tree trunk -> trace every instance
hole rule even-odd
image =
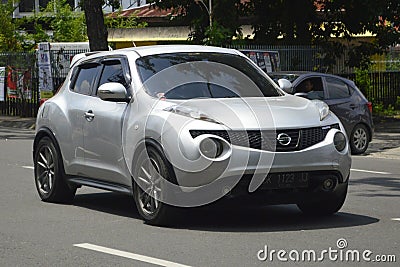
[[[108,41],[107,43],[108,33],[104,23],[104,17],[102,9],[102,5],[103,1],[101,0],[83,0],[82,4],[85,15],[86,22],[87,28],[87,33],[89,41],[90,51],[108,51]]]

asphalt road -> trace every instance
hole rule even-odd
[[[349,192],[344,208],[336,215],[326,218],[314,218],[303,216],[294,205],[244,208],[230,207],[208,207],[184,211],[179,226],[165,228],[146,225],[140,220],[132,199],[126,196],[87,188],[79,189],[73,205],[54,204],[41,202],[34,186],[31,151],[33,131],[0,128],[0,266],[200,266],[400,266],[400,159],[377,157],[373,155],[353,157],[353,162]],[[303,250],[315,250],[318,259],[323,254],[323,260],[315,263],[301,261]],[[270,255],[271,250],[285,250],[287,262],[279,261],[277,252],[263,262],[265,245]],[[344,255],[340,261],[340,254],[345,255],[350,250],[357,250],[361,256],[360,262],[347,261]],[[397,262],[367,262],[362,259],[362,254],[374,261],[377,255],[392,261],[391,255],[395,256]],[[300,254],[299,262],[292,261],[289,257],[296,258],[296,251]],[[329,249],[339,251],[330,255],[322,252]]]

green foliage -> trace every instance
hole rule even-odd
[[[122,16],[122,13],[120,9],[119,11],[114,13],[116,15],[112,16],[105,16],[105,24],[107,28],[143,28],[147,26],[147,22],[142,22],[138,23],[136,14],[133,14],[127,17],[126,16]]]
[[[244,4],[239,0],[212,0],[211,16],[213,22],[210,30],[209,15],[209,2],[206,0],[202,1],[198,0],[151,0],[147,2],[154,3],[158,8],[165,9],[172,9],[173,13],[177,15],[173,20],[172,23],[188,24],[191,28],[191,32],[188,37],[193,43],[198,44],[226,45],[232,42],[232,37],[241,38],[241,23],[239,20],[239,16],[244,14]]]
[[[45,8],[28,20],[30,20],[34,25],[35,32],[29,35],[29,39],[33,40],[35,43],[44,41],[61,42],[74,42],[87,41],[86,28],[83,12],[74,12],[65,0],[51,0]],[[43,29],[42,23],[49,25],[49,29],[53,31],[52,35],[47,34]]]
[[[298,45],[303,44],[311,44],[313,36],[310,28],[318,23],[318,18],[315,11],[314,0],[252,0],[245,4],[245,9],[249,15],[254,15],[255,19],[252,23],[254,29],[255,39],[255,43],[268,44],[294,44]]]
[[[355,81],[356,85],[360,88],[360,90],[364,92],[368,99],[371,95],[372,88],[371,79],[369,74],[369,70],[364,68],[355,68]]]
[[[225,27],[221,25],[217,22],[213,22],[213,26],[208,28],[205,33],[206,38],[204,42],[209,45],[223,46],[224,45],[231,42],[233,34],[231,29]]]
[[[13,19],[12,16],[15,7],[12,0],[9,0],[5,3],[1,1],[0,8],[0,20],[2,24],[0,28],[0,51],[18,51],[22,50],[21,41],[22,37],[18,29],[19,27],[19,22]]]
[[[391,117],[397,114],[397,112],[394,106],[390,104],[386,108],[382,102],[378,102],[373,104],[373,111],[374,115],[378,116],[382,116]]]
[[[398,18],[400,13],[400,1],[388,0],[317,0],[318,4],[323,7],[319,15],[319,22],[312,27],[312,31],[314,42],[325,44],[328,42],[343,42],[344,38],[349,49],[349,59],[347,63],[351,67],[356,67],[367,68],[370,64],[370,57],[375,54],[379,54],[387,48],[399,42],[400,38],[400,33],[398,30],[400,23]],[[354,42],[355,38],[354,36],[359,34],[368,34],[374,36],[374,41],[370,42]],[[332,36],[337,37],[341,37],[342,40],[338,39],[333,39]]]
[[[397,96],[396,102],[395,105],[396,110],[399,110],[400,112],[400,96]]]

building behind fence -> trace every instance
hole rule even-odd
[[[37,62],[36,52],[21,52],[19,53],[0,53],[0,67],[6,67],[5,87],[3,101],[0,101],[0,115],[6,115],[32,117],[36,115],[40,100],[39,96]],[[336,66],[325,66],[323,62],[324,55],[322,51],[319,47],[302,46],[271,46],[263,45],[261,46],[234,46],[230,48],[249,50],[269,50],[278,51],[280,56],[280,67],[281,71],[315,71],[336,74],[355,80],[354,70],[346,64],[347,59],[345,55],[337,61]],[[378,56],[372,60],[374,64],[372,70],[369,75],[371,82],[371,89],[360,88],[368,98],[376,103],[382,103],[385,105],[394,105],[400,95],[400,48],[393,48],[387,54]],[[73,56],[79,53],[88,52],[83,50],[60,50],[56,51],[50,51],[52,66],[52,72],[53,82],[55,90],[59,88],[62,84],[69,71],[69,64]],[[9,77],[10,71],[14,76],[18,90],[9,89],[14,86],[11,78]]]

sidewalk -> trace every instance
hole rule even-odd
[[[24,129],[29,129],[34,130],[35,128],[35,126],[36,118],[25,118],[10,116],[0,116],[0,126],[2,127],[6,127]]]

